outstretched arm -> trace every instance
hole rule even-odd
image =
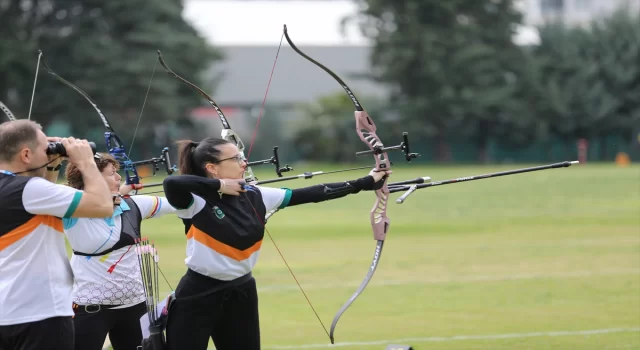
[[[359,179],[348,181],[322,184],[296,189],[278,189],[258,186],[263,194],[263,198],[268,212],[274,210],[294,205],[320,202],[344,197],[350,194],[358,193],[363,190],[367,191],[379,189],[383,185],[385,176],[389,175],[392,172],[381,172],[371,171],[368,176]]]
[[[310,203],[314,203],[341,198],[351,194],[356,194],[363,190],[374,190],[376,183],[374,177],[369,175],[359,179],[342,182],[329,183],[316,185],[292,190],[290,199],[287,206],[292,206]],[[380,185],[383,182],[379,181]]]
[[[170,205],[169,201],[164,197],[145,195],[138,195],[130,197],[136,204],[140,210],[143,219],[157,218],[167,214],[172,214],[177,212],[177,209]]]

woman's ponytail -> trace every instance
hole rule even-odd
[[[180,173],[184,175],[198,175],[203,176],[199,168],[194,161],[194,153],[199,143],[189,140],[180,140],[176,142],[178,146],[178,165]]]

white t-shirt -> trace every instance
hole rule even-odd
[[[0,325],[10,325],[38,321],[53,317],[73,315],[71,295],[73,277],[67,255],[61,218],[73,215],[81,199],[83,192],[66,186],[55,184],[43,178],[18,176],[5,172],[0,174],[0,255]]]
[[[88,256],[72,255],[71,264],[75,278],[73,290],[73,301],[79,305],[87,305],[91,304],[133,306],[146,300],[139,267],[139,263],[134,246],[127,246],[111,252],[103,256]],[[120,205],[115,211],[113,217],[105,218],[74,218],[64,219],[64,229],[73,250],[88,254],[98,253],[114,246],[120,238],[122,226],[122,219],[121,215],[123,211],[134,210],[123,200]],[[156,218],[176,211],[164,197],[142,195],[130,196],[139,208],[142,219]]]

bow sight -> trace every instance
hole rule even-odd
[[[160,157],[155,157],[150,159],[139,161],[131,161],[125,151],[125,149],[117,135],[112,131],[106,131],[104,135],[108,151],[119,163],[125,174],[125,184],[139,184],[139,177],[135,166],[148,165],[153,165],[152,175],[155,175],[159,168],[159,164],[165,164],[165,169],[168,175],[171,175],[177,171],[177,167],[171,164],[168,147],[163,147]]]
[[[254,184],[265,184],[291,180],[296,179],[310,179],[316,176],[357,170],[375,167],[375,164],[360,167],[345,169],[330,171],[324,171],[306,172],[302,174],[286,177],[282,177],[281,173],[277,171],[279,178],[260,181],[258,181]],[[419,157],[420,153],[413,153],[410,151],[410,147],[408,139],[408,132],[403,132],[403,142],[399,145],[387,147],[373,146],[375,150],[356,152],[356,156],[360,156],[368,154],[380,154],[389,150],[401,150],[405,155],[405,159],[409,162],[413,159]],[[249,166],[253,165],[273,163],[276,164],[276,169],[280,168],[277,153],[277,147],[274,147],[274,156],[271,160],[259,161],[249,163]],[[428,177],[424,177],[398,183],[390,184],[388,186],[395,185],[414,184],[423,183],[431,179]],[[287,165],[286,165],[286,171],[294,170]]]
[[[268,159],[250,162],[248,162],[248,166],[262,165],[267,164],[274,164],[275,169],[276,173],[280,178],[283,176],[282,173],[294,170],[286,163],[284,167],[280,167],[280,163],[278,153],[278,146],[273,147],[273,156]],[[256,177],[255,180],[259,180]]]
[[[403,132],[403,141],[399,145],[387,147],[380,145],[373,146],[373,150],[362,151],[360,152],[356,152],[356,156],[361,156],[365,155],[374,154],[378,155],[384,152],[394,150],[401,150],[405,154],[405,158],[407,162],[411,162],[411,160],[420,156],[420,153],[410,153],[410,147],[408,137],[408,132]]]
[[[156,157],[151,158],[147,160],[138,161],[132,162],[133,166],[142,165],[154,165],[152,169],[153,169],[152,175],[155,175],[159,168],[159,164],[165,164],[165,169],[168,175],[172,175],[173,173],[177,171],[177,166],[171,164],[169,153],[169,147],[164,147],[161,152],[161,156],[156,158]]]

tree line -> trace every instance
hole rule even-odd
[[[558,22],[549,22],[539,27],[540,43],[521,46],[515,44],[513,39],[517,26],[523,24],[523,15],[516,10],[512,0],[404,0],[358,0],[361,11],[344,21],[357,21],[363,33],[373,40],[372,71],[369,77],[390,87],[393,92],[388,101],[373,101],[368,109],[375,112],[381,137],[394,140],[401,130],[410,130],[414,139],[430,139],[434,159],[444,161],[451,159],[448,144],[452,140],[472,141],[478,161],[486,161],[489,142],[494,141],[502,147],[518,150],[552,139],[574,149],[576,139],[598,140],[613,135],[619,136],[630,145],[635,137],[632,131],[640,125],[640,18],[623,8],[608,16],[596,19],[584,26],[573,26]],[[326,97],[322,102],[307,107],[309,120],[317,120],[320,116],[333,115],[337,126],[346,116],[337,110],[350,111],[349,101],[339,95]],[[321,138],[298,137],[295,141],[311,157],[320,157],[319,149],[331,149],[334,159],[346,158],[347,154]],[[310,127],[300,135],[313,132]]]
[[[29,111],[39,49],[43,54],[42,58],[54,72],[81,88],[97,103],[123,141],[132,139],[141,111],[143,114],[136,139],[141,140],[152,138],[155,125],[166,123],[170,125],[184,123],[187,110],[202,103],[202,98],[186,85],[167,75],[157,61],[156,50],[161,50],[168,65],[197,85],[209,83],[203,75],[205,71],[222,58],[221,53],[200,37],[194,28],[182,18],[183,5],[181,0],[157,0],[153,1],[135,0],[21,0],[0,0],[0,98],[19,118],[26,117]],[[73,134],[94,140],[101,145],[102,134],[105,130],[97,113],[77,92],[65,86],[48,73],[41,62],[35,90],[31,119],[45,126],[58,122],[69,123]],[[135,150],[144,149],[142,140]],[[97,130],[93,136],[87,130]]]
[[[640,19],[624,9],[581,27],[552,23],[539,27],[540,43],[521,47],[512,41],[516,28],[523,23],[523,15],[514,8],[513,0],[356,0],[361,10],[345,21],[356,21],[364,34],[373,40],[370,78],[389,87],[392,94],[385,100],[358,95],[378,125],[380,138],[400,143],[401,131],[410,131],[411,139],[418,143],[427,141],[434,160],[452,160],[450,145],[458,140],[472,143],[477,161],[487,161],[490,148],[495,145],[511,150],[524,150],[532,145],[554,140],[575,149],[575,139],[603,140],[614,135],[631,144],[635,138],[634,131],[640,125]],[[29,112],[38,50],[54,72],[84,89],[99,105],[123,140],[131,140],[139,118],[140,125],[136,139],[167,143],[157,139],[158,132],[167,134],[183,125],[189,131],[187,114],[190,109],[206,103],[191,88],[168,76],[156,62],[156,50],[160,49],[173,70],[206,90],[216,83],[206,75],[210,68],[224,58],[220,51],[206,42],[181,15],[183,7],[181,0],[159,0],[152,2],[140,0],[26,0],[22,1],[0,0],[0,99],[22,118]],[[279,126],[286,122],[277,118],[278,110],[267,106],[268,119],[277,121],[262,138],[268,138],[281,145],[290,142],[299,159],[324,161],[353,161],[353,149],[362,147],[360,140],[353,137],[353,107],[343,91],[300,109],[299,127],[287,127],[296,131],[289,140]],[[47,126],[61,121],[71,124],[72,133],[99,140],[104,130],[94,110],[82,97],[53,78],[41,65],[36,87],[31,118]],[[140,142],[137,152],[151,153],[148,142]],[[198,127],[191,127],[195,136]]]

